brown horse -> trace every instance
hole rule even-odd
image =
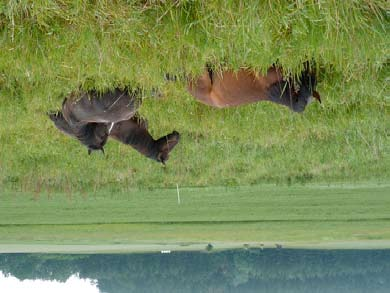
[[[220,73],[215,73],[208,67],[206,71],[198,78],[190,80],[188,87],[189,92],[198,100],[203,103],[215,107],[222,108],[242,105],[262,101],[269,101],[286,106],[296,112],[302,112],[311,101],[313,97],[321,102],[319,93],[315,91],[316,83],[316,79],[315,72],[309,68],[309,63],[305,62],[305,67],[300,76],[296,80],[299,86],[299,91],[295,90],[293,78],[284,76],[281,68],[274,66],[268,69],[266,75],[255,74],[255,72],[246,69],[242,69],[237,72],[229,71],[224,71]]]
[[[94,91],[74,93],[64,100],[62,106],[62,111],[55,112],[48,115],[58,129],[70,136],[77,139],[88,148],[89,155],[94,150],[100,150],[104,153],[104,147],[109,137],[111,137],[123,143],[131,146],[142,154],[148,157],[164,164],[169,157],[169,153],[176,145],[179,141],[180,137],[179,133],[175,131],[155,141],[147,130],[146,121],[139,119],[136,115],[136,111],[140,105],[138,97],[139,92],[116,89],[115,90],[100,94]]]

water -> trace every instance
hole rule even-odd
[[[109,293],[152,292],[274,292],[390,292],[390,250],[331,250],[247,249],[218,252],[185,252],[134,254],[92,254],[88,255],[68,254],[0,254],[0,293],[34,292],[105,292]]]

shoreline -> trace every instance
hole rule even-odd
[[[189,243],[181,242],[176,243],[172,242],[163,243],[141,242],[129,244],[72,244],[68,245],[56,244],[0,244],[0,253],[47,253],[70,254],[101,254],[108,253],[112,254],[119,253],[171,253],[185,251],[215,252],[224,250],[241,249],[309,249],[318,250],[322,249],[329,250],[344,250],[390,249],[390,240],[366,240],[364,241],[343,241],[321,242],[282,242],[276,241],[256,242],[193,242]],[[205,248],[210,243],[213,248],[209,251]]]

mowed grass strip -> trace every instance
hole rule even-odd
[[[245,187],[232,189],[222,188],[181,189],[181,205],[178,204],[176,190],[142,191],[111,196],[100,194],[89,196],[74,195],[71,199],[59,194],[36,197],[24,194],[9,194],[1,196],[0,213],[0,241],[4,243],[33,243],[37,242],[52,243],[125,243],[150,240],[161,241],[198,241],[210,239],[216,241],[258,241],[262,240],[309,241],[380,239],[390,239],[390,186],[372,186],[349,187],[333,186],[329,187],[309,186],[291,187],[265,186]]]
[[[82,225],[76,225],[0,226],[0,244],[21,244],[26,245],[33,244],[80,245],[123,244],[181,244],[211,242],[243,243],[248,242],[282,242],[301,243],[303,247],[305,243],[320,243],[324,244],[339,241],[351,241],[363,248],[369,245],[368,241],[374,240],[379,241],[388,241],[390,237],[390,221],[374,220],[376,221],[366,221],[302,222],[291,221],[285,222],[233,223],[211,224],[213,223],[197,224],[190,223],[185,225],[172,223],[168,224],[106,224],[98,225],[94,224]]]

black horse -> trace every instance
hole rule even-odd
[[[169,154],[179,141],[180,137],[179,133],[175,131],[156,140],[148,133],[146,121],[137,117],[136,112],[141,103],[139,97],[139,90],[131,91],[127,89],[124,90],[117,89],[103,93],[98,93],[97,91],[79,92],[72,93],[69,97],[65,98],[63,102],[61,111],[53,112],[48,114],[50,118],[58,129],[70,136],[77,139],[88,148],[88,154],[95,150],[101,150],[104,154],[104,147],[109,137],[111,137],[123,143],[131,146],[145,156],[164,164],[169,159]]]

